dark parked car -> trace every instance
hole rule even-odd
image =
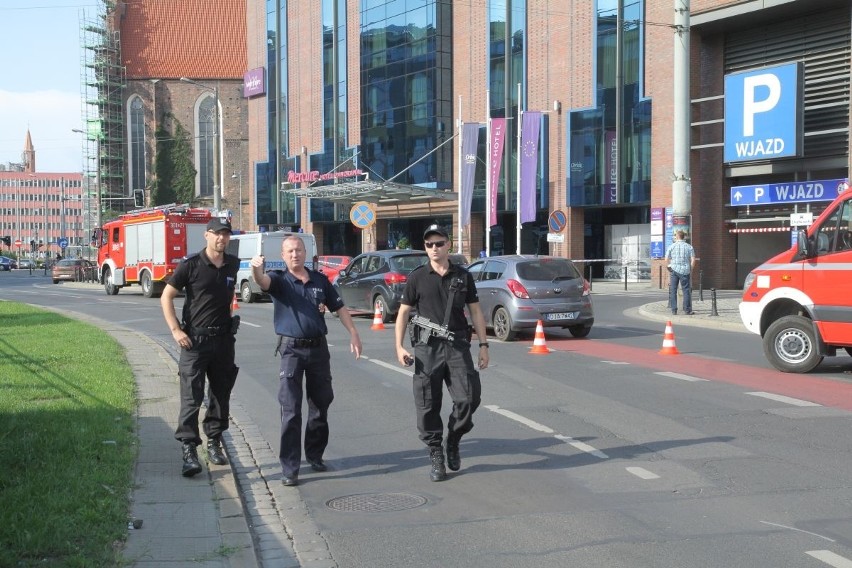
[[[588,335],[594,322],[594,316],[590,286],[570,260],[557,257],[526,255],[494,256],[479,260],[468,267],[475,280],[482,310],[488,327],[493,329],[495,336],[499,339],[509,341],[515,339],[521,330],[534,331],[539,319],[545,327],[567,328],[574,337],[584,337]]]
[[[470,264],[466,256],[462,254],[452,253],[449,256],[449,260],[454,264],[466,268]]]
[[[5,271],[9,271],[14,268],[17,268],[17,264],[15,260],[11,258],[3,256],[0,256],[0,270]]]
[[[348,256],[334,255],[327,255],[317,257],[317,263],[320,271],[324,273],[331,282],[333,283],[340,270],[344,268],[352,261],[352,257]]]
[[[373,313],[377,305],[382,313],[384,322],[390,322],[395,318],[408,276],[413,270],[428,262],[428,256],[424,251],[404,250],[387,250],[366,253],[359,255],[344,269],[340,271],[334,285],[347,307],[355,310]]]
[[[56,262],[52,268],[52,278],[54,285],[62,281],[83,281],[88,276],[90,271],[94,269],[95,265],[90,261],[83,259],[63,259]]]

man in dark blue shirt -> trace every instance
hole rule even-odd
[[[304,244],[298,236],[291,236],[282,242],[282,256],[288,270],[263,272],[264,257],[258,255],[251,260],[252,276],[263,291],[268,292],[274,303],[273,319],[275,331],[279,338],[277,353],[281,355],[278,398],[281,408],[281,431],[279,457],[283,475],[282,481],[285,486],[297,486],[301,459],[302,399],[303,395],[302,376],[305,375],[305,388],[309,410],[305,432],[304,446],[306,460],[314,471],[327,471],[323,456],[329,438],[328,409],[333,399],[332,378],[330,370],[330,356],[325,336],[327,332],[324,313],[328,309],[338,314],[340,321],[351,335],[350,348],[356,359],[360,358],[362,347],[360,338],[349,313],[338,294],[323,273],[305,268],[306,252]]]

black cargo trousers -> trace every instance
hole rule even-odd
[[[220,436],[229,427],[229,416],[230,396],[236,380],[239,369],[235,364],[235,335],[229,332],[218,335],[190,335],[193,347],[181,350],[178,366],[179,373],[181,405],[175,437],[180,442],[194,442],[197,446],[202,443],[199,433],[198,417],[204,394],[205,377],[209,383],[207,408],[203,422],[203,429],[208,439]]]
[[[443,424],[441,415],[443,384],[447,385],[448,391],[453,401],[453,409],[448,420],[448,433],[459,439],[473,428],[473,415],[481,401],[481,389],[480,376],[474,365],[469,344],[465,342],[452,342],[436,337],[429,337],[426,342],[416,341],[414,346],[415,352],[415,368],[413,380],[413,391],[417,416],[417,424],[421,440],[430,447],[437,447],[441,445],[443,437]]]

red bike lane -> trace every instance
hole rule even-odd
[[[599,340],[548,339],[547,344],[550,349],[604,360],[619,361],[658,371],[676,372],[704,379],[732,384],[752,389],[810,401],[826,406],[852,411],[852,384],[805,374],[793,374],[735,363],[709,359],[688,354],[670,355],[661,355],[657,351],[627,346]]]

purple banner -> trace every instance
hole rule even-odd
[[[462,151],[460,196],[461,204],[461,227],[470,224],[470,214],[473,192],[476,168],[478,140],[480,123],[464,123],[462,129],[461,153]]]
[[[244,75],[243,95],[245,99],[253,96],[265,94],[266,90],[265,89],[266,84],[265,77],[265,69],[261,67],[247,71]]]
[[[490,178],[490,201],[489,226],[497,225],[497,199],[505,138],[505,134],[506,118],[491,118],[491,137],[490,170],[489,174]]]
[[[538,161],[538,144],[541,120],[541,113],[525,111],[522,116],[520,178],[520,197],[519,210],[521,223],[535,221],[536,213],[536,177]]]

